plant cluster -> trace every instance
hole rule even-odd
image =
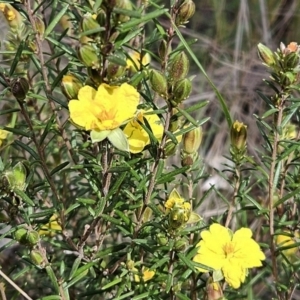
[[[56,1],[24,1],[0,2],[0,8],[10,28],[3,44],[3,64],[0,69],[1,98],[0,113],[4,121],[0,130],[0,188],[1,252],[0,289],[2,298],[16,299],[21,295],[26,299],[183,299],[262,299],[271,294],[279,299],[292,299],[299,289],[299,233],[299,162],[299,131],[296,125],[299,121],[299,48],[297,43],[283,44],[274,52],[262,44],[258,45],[259,56],[271,73],[270,79],[265,81],[272,91],[271,96],[258,92],[269,108],[262,116],[255,116],[264,144],[257,152],[260,161],[247,154],[248,127],[241,121],[233,122],[227,104],[191,50],[192,41],[186,40],[180,32],[196,11],[193,0],[174,0],[167,9],[155,1],[108,0]],[[227,122],[230,145],[227,170],[218,172],[232,187],[230,199],[213,186],[196,198],[203,179],[209,176],[199,152],[205,134],[201,127],[210,117],[200,119],[196,117],[208,101],[202,101],[190,106],[188,99],[192,92],[193,77],[188,76],[192,60],[204,75],[215,92]],[[227,205],[226,213],[205,221],[199,214],[199,210],[212,194]]]

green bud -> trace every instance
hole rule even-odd
[[[133,9],[133,8],[132,4],[130,0],[116,0],[116,4],[115,7],[121,9],[132,11]],[[122,14],[117,14],[116,17],[118,23],[124,23],[129,21],[130,20],[130,16]]]
[[[168,87],[166,78],[162,72],[155,70],[151,70],[150,72],[149,79],[153,90],[158,93],[158,94],[164,98],[167,96],[167,89]]]
[[[244,150],[246,146],[247,134],[247,126],[242,123],[238,122],[240,121],[235,121],[232,126],[230,132],[231,143],[233,147],[234,147],[238,150],[242,151]]]
[[[188,243],[187,239],[183,238],[182,239],[175,241],[174,245],[174,249],[178,251],[184,251],[187,247]]]
[[[20,77],[18,78],[13,80],[11,84],[11,91],[15,98],[19,101],[23,101],[26,97],[27,93],[29,89],[29,84],[26,78],[22,77]]]
[[[185,201],[184,205],[178,206],[173,207],[170,212],[169,215],[169,223],[171,227],[171,228],[176,229],[184,225],[188,222],[191,212],[191,208],[189,203]]]
[[[109,63],[107,69],[107,75],[108,79],[117,79],[123,76],[126,70],[126,66],[122,66],[117,64],[111,63]]]
[[[190,80],[186,78],[185,78],[176,82],[174,86],[173,94],[173,98],[171,102],[172,104],[176,106],[184,100],[188,98],[192,90],[192,85]]]
[[[106,14],[104,10],[101,9],[97,14],[97,22],[100,26],[101,27],[105,27],[106,23],[107,14]]]
[[[162,233],[158,233],[156,236],[157,243],[162,246],[163,246],[167,245],[168,241],[168,238]]]
[[[183,151],[188,154],[192,154],[198,152],[200,146],[202,141],[203,132],[202,131],[202,127],[200,126],[198,127],[193,129],[183,135]]]
[[[30,257],[33,263],[38,266],[44,266],[45,260],[43,254],[38,250],[31,250],[30,255]]]
[[[167,55],[168,56],[171,51],[171,47],[170,43],[168,47],[168,43],[164,40],[163,39],[159,45],[158,52],[159,56],[163,61]]]
[[[98,70],[92,68],[88,68],[87,70],[89,77],[92,81],[92,82],[98,86],[102,83],[102,79]]]
[[[90,13],[86,13],[83,17],[82,21],[81,22],[81,28],[82,32],[90,31],[91,30],[96,30],[94,31],[100,30],[101,27],[95,19],[93,15]]]
[[[284,63],[286,67],[292,69],[296,68],[299,64],[299,57],[298,53],[294,52],[292,52],[288,54],[284,59]]]
[[[45,25],[43,19],[38,16],[34,15],[33,17],[35,25],[36,30],[39,35],[42,36],[43,36],[43,35],[45,31]]]
[[[39,241],[40,237],[37,231],[31,230],[33,231],[29,231],[27,234],[27,235],[26,239],[28,243],[32,246],[37,244]]]
[[[176,54],[171,61],[168,68],[169,72],[169,77],[168,79],[172,82],[176,82],[186,77],[189,71],[189,60],[187,56],[184,52],[180,52]]]
[[[64,75],[62,79],[61,86],[62,91],[66,98],[70,100],[73,99],[77,99],[79,90],[83,87],[83,83],[81,81],[76,75],[72,73],[67,73],[69,74]]]
[[[164,150],[164,154],[166,158],[167,157],[172,156],[176,154],[177,146],[179,144],[175,144],[172,140],[168,140],[166,143]]]
[[[274,54],[269,48],[264,45],[260,43],[259,43],[257,47],[258,47],[258,53],[259,57],[266,65],[270,67],[271,66],[275,65],[276,62]]]
[[[7,212],[5,210],[1,210],[0,213],[0,223],[7,223],[11,221],[11,219]]]
[[[194,15],[195,11],[195,3],[191,0],[185,0],[181,5],[176,16],[175,23],[178,27],[179,26],[187,23],[190,18]]]
[[[27,231],[28,233],[27,229],[23,228],[20,228],[15,231],[14,236],[15,240],[22,244],[26,244],[27,242]]]
[[[100,69],[100,63],[99,52],[96,47],[92,44],[85,44],[81,46],[80,46],[78,50],[78,56],[79,58],[85,66],[90,67],[94,69]]]

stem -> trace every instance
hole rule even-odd
[[[235,206],[236,198],[238,197],[238,193],[241,181],[241,175],[239,165],[236,165],[235,170],[235,176],[236,180],[234,190],[232,201],[229,208],[227,218],[225,223],[225,227],[228,227],[230,222],[232,218],[233,212],[235,208]]]
[[[276,168],[276,160],[278,152],[278,143],[280,139],[280,136],[277,129],[281,124],[283,115],[283,104],[284,98],[281,102],[278,107],[278,114],[274,123],[276,123],[274,127],[274,140],[272,153],[270,170],[269,181],[269,191],[268,189],[269,195],[268,199],[269,213],[269,229],[271,238],[270,241],[270,247],[272,263],[272,270],[273,280],[277,283],[279,283],[278,272],[278,267],[276,257],[276,247],[274,239],[274,211],[273,202],[274,194],[274,190],[276,186],[274,188],[274,176]],[[281,299],[280,291],[276,287],[277,296]]]
[[[1,276],[11,285],[22,295],[28,300],[32,300],[32,298],[31,298],[13,281],[5,274],[0,270],[0,276]]]

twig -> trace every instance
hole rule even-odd
[[[33,299],[31,298],[14,282],[5,274],[0,270],[0,275],[11,285],[21,294],[22,294],[26,299],[31,300]]]

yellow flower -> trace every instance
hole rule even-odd
[[[150,270],[147,268],[142,267],[142,281],[145,282],[150,280],[154,277],[155,273],[155,271],[151,270]],[[141,278],[139,275],[135,274],[134,277],[135,282],[140,282],[140,278]],[[133,270],[137,271],[137,269],[135,269]]]
[[[58,215],[56,214],[55,214],[50,218],[49,223],[48,223],[42,226],[38,233],[40,234],[38,235],[43,235],[51,237],[55,235],[57,233],[55,232],[60,232],[62,229],[61,225],[58,223],[59,219]]]
[[[139,102],[139,94],[135,88],[126,83],[125,83],[120,86],[110,86],[106,84],[101,84],[97,90],[89,86],[85,86],[80,89],[78,95],[78,100],[71,100],[69,103],[70,117],[73,122],[86,130],[94,130],[99,131],[112,130],[119,127],[134,116]]]
[[[10,133],[8,131],[0,129],[0,148],[1,146],[3,143],[3,141],[8,137],[6,136]]]
[[[139,153],[143,151],[144,147],[150,144],[150,138],[148,134],[142,127],[139,122],[144,124],[144,118],[146,119],[151,128],[152,132],[156,139],[160,141],[162,137],[164,128],[159,118],[156,114],[146,115],[144,110],[141,110],[136,117],[132,121],[128,122],[123,130],[128,139],[129,147],[131,153]]]
[[[281,247],[285,247],[293,245],[297,242],[296,241],[295,239],[300,237],[299,234],[299,232],[295,232],[294,235],[295,236],[290,236],[291,234],[291,232],[287,232],[288,235],[281,234],[276,236],[276,242],[277,246]],[[298,249],[298,246],[295,246],[281,251],[287,256],[292,256],[297,253]]]
[[[143,66],[144,67],[149,64],[151,59],[149,54],[147,53],[143,53],[143,56],[141,60],[141,53],[137,51],[130,51],[129,54],[130,58],[128,58],[126,62],[127,64],[127,68],[131,70],[132,72],[136,72],[140,70]]]
[[[252,239],[252,231],[248,228],[242,228],[238,230],[233,234],[229,229],[218,224],[212,224],[209,229],[201,232],[202,240],[197,245],[198,249],[198,253],[193,260],[198,263],[205,265],[216,270],[221,270],[226,281],[230,286],[236,289],[244,282],[246,277],[248,268],[258,267],[262,266],[261,261],[265,259],[265,255],[261,250],[259,245]],[[208,272],[206,269],[198,268],[200,272]]]

